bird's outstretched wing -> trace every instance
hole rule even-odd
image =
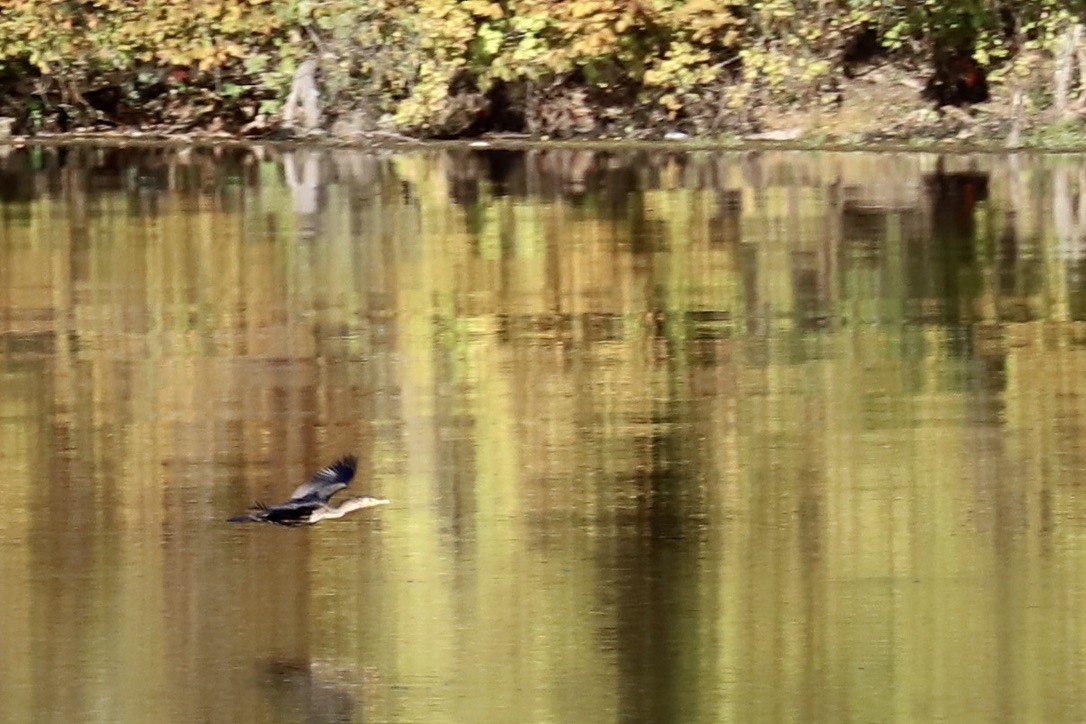
[[[357,466],[357,458],[353,455],[347,455],[316,473],[305,483],[296,488],[291,495],[291,502],[303,499],[318,501],[325,504],[333,494],[346,487],[354,476]]]

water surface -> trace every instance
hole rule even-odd
[[[116,150],[81,147],[0,152],[0,629],[0,700],[8,721],[402,722],[1069,721],[1086,707],[1086,493],[1080,488],[1086,466],[1086,165],[1082,157],[535,151]],[[223,523],[254,500],[278,501],[314,470],[347,451],[363,460],[354,489],[393,499],[392,505],[301,530]]]

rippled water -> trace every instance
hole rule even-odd
[[[1038,157],[615,151],[325,151],[38,148],[0,153],[0,698],[5,722],[439,722],[1070,721],[1086,706],[1086,490],[1086,165],[1082,156]],[[353,490],[391,498],[393,504],[301,530],[224,523],[255,500],[279,501],[318,467],[349,451],[363,460]]]

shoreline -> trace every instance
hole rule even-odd
[[[270,148],[280,150],[324,149],[381,150],[435,149],[464,150],[495,150],[580,149],[626,151],[715,152],[801,151],[843,153],[933,153],[963,155],[1066,154],[1086,153],[1086,142],[1048,145],[1024,143],[1011,147],[1004,142],[971,143],[963,140],[918,138],[914,140],[854,142],[826,141],[815,136],[786,140],[773,140],[738,138],[714,139],[693,137],[682,139],[592,138],[553,139],[541,138],[511,138],[498,135],[459,139],[392,139],[380,136],[362,136],[346,139],[326,134],[314,134],[288,139],[244,137],[223,133],[170,134],[139,131],[105,131],[16,135],[0,140],[0,149],[16,149],[32,147],[91,146],[179,148]]]

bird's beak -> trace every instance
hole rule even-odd
[[[381,505],[389,504],[390,500],[386,499],[368,498],[363,499],[364,507],[373,507]]]

